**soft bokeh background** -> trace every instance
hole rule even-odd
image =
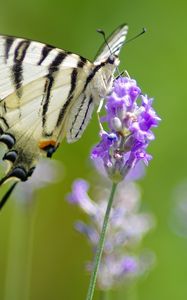
[[[147,171],[147,175],[141,183],[143,194],[144,206],[156,215],[157,227],[145,240],[144,247],[151,249],[157,254],[157,265],[148,277],[138,282],[131,297],[138,300],[177,299],[187,299],[187,240],[174,234],[169,223],[176,221],[170,218],[173,203],[172,198],[175,187],[187,177],[186,137],[187,93],[187,45],[186,40],[187,20],[186,16],[187,6],[186,1],[148,1],[144,0],[138,1],[123,0],[67,1],[22,0],[8,1],[0,0],[0,33],[26,37],[46,42],[78,53],[92,60],[101,42],[101,37],[95,31],[96,27],[103,28],[108,34],[121,23],[127,22],[130,28],[128,37],[133,37],[145,26],[148,30],[147,34],[126,46],[121,53],[121,69],[126,68],[132,77],[136,78],[143,91],[156,99],[154,105],[162,119],[161,127],[156,130],[156,139],[149,149],[154,158]],[[0,300],[31,300],[72,299],[81,300],[85,298],[89,278],[84,269],[85,261],[91,257],[91,251],[83,237],[74,231],[73,226],[74,221],[82,216],[77,208],[69,205],[64,199],[66,194],[70,189],[72,181],[77,177],[90,178],[91,169],[88,160],[90,148],[97,140],[98,128],[95,116],[82,139],[77,144],[69,145],[63,142],[60,148],[54,156],[64,163],[63,180],[38,192],[33,210],[29,213],[14,204],[13,197],[1,213],[0,218]],[[18,283],[25,283],[18,277],[21,269],[26,276],[30,276],[29,295],[21,296]],[[32,245],[32,263],[24,270],[26,260],[24,248],[26,238]],[[14,265],[14,271],[8,272],[11,261]],[[7,276],[10,276],[10,287],[7,283]],[[32,272],[27,275],[27,268]]]

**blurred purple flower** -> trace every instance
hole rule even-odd
[[[106,106],[105,105],[107,115],[100,120],[103,122],[107,122],[110,130],[110,133],[103,130],[100,132],[101,142],[95,146],[92,151],[91,158],[95,160],[99,160],[103,163],[109,177],[114,181],[118,182],[122,180],[126,175],[139,161],[143,161],[147,166],[151,157],[146,151],[149,144],[154,138],[154,135],[151,130],[154,127],[158,126],[160,119],[152,107],[153,99],[149,99],[146,95],[142,95],[139,87],[137,86],[136,81],[127,77],[121,77],[115,80],[112,93],[108,96]]]
[[[98,280],[98,284],[101,289],[107,289],[112,287],[123,280],[137,277],[149,269],[152,262],[148,263],[146,260],[142,261],[141,256],[134,255],[134,250],[142,240],[145,234],[154,226],[154,218],[149,214],[139,212],[140,206],[140,191],[137,185],[133,183],[125,182],[119,184],[115,197],[108,228],[102,260],[99,271]],[[104,215],[106,210],[107,202],[109,195],[109,189],[103,186],[99,194],[99,200],[95,203],[88,194],[89,186],[87,182],[79,179],[75,181],[72,187],[72,192],[67,196],[70,203],[78,205],[90,218],[90,225],[80,221],[76,223],[76,229],[87,237],[95,252],[101,231]],[[89,263],[88,268],[90,271],[93,265]]]
[[[115,286],[118,285],[123,282],[127,284],[130,280],[137,278],[138,275],[140,270],[140,265],[138,260],[136,256],[131,256],[119,254],[116,257],[115,253],[107,255],[103,255],[101,263],[99,268],[98,279],[97,278],[98,285],[101,290],[106,290],[110,289]],[[87,268],[91,273],[92,268],[92,264],[90,263],[88,265],[87,263]]]
[[[87,214],[92,215],[96,214],[96,206],[94,202],[90,199],[87,193],[88,189],[89,189],[89,185],[85,180],[81,179],[78,179],[74,181],[72,188],[72,193],[68,194],[68,198],[69,202],[78,204]]]

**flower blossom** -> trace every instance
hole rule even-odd
[[[121,282],[126,282],[143,274],[149,269],[153,261],[153,256],[151,252],[140,255],[134,254],[137,247],[141,242],[145,234],[153,227],[154,223],[153,217],[149,214],[139,212],[140,208],[140,192],[137,185],[131,182],[124,182],[119,184],[114,200],[114,204],[111,212],[108,229],[106,236],[105,244],[102,258],[99,270],[97,282],[100,289],[109,289]],[[88,194],[89,186],[87,182],[81,179],[77,179],[73,184],[71,193],[67,196],[70,203],[78,205],[90,218],[89,225],[81,221],[76,223],[76,229],[87,237],[91,245],[94,252],[95,252],[99,239],[102,227],[104,215],[106,210],[107,202],[109,195],[109,189],[103,185],[101,192],[97,194],[99,198],[98,201],[93,201]],[[92,263],[89,263],[87,267],[90,272],[92,269]]]
[[[142,95],[140,89],[137,85],[136,81],[127,77],[121,77],[115,80],[112,92],[107,98],[106,109],[106,116],[101,119],[102,122],[108,122],[109,132],[101,130],[100,135],[101,139],[100,143],[96,145],[92,151],[91,158],[94,159],[99,159],[102,161],[109,176],[112,180],[117,182],[122,180],[131,168],[132,169],[139,161],[143,161],[147,165],[152,157],[146,151],[149,144],[154,139],[154,135],[151,129],[157,126],[160,120],[152,106],[153,99],[149,99],[147,95]]]

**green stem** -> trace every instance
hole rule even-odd
[[[93,266],[93,270],[91,275],[90,282],[89,286],[86,300],[92,300],[93,298],[94,292],[97,276],[98,271],[101,259],[104,246],[105,239],[106,235],[110,213],[113,202],[115,192],[117,187],[117,183],[113,183],[112,186],[111,192],[108,203],[104,218],[102,229],[99,241],[97,248]]]

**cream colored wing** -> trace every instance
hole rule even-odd
[[[85,59],[75,54],[68,53],[62,50],[36,42],[8,37],[0,37],[0,63],[1,67],[0,76],[0,141],[7,145],[8,149],[3,159],[10,161],[10,167],[7,174],[1,183],[11,177],[16,177],[21,180],[26,180],[35,166],[37,161],[42,154],[49,156],[55,151],[58,145],[57,139],[62,130],[64,121],[70,109],[77,97],[80,93],[89,71],[91,64]]]
[[[128,25],[126,24],[121,24],[107,39],[107,45],[105,41],[104,43],[99,50],[96,56],[94,63],[98,63],[107,60],[110,56],[111,54],[117,56],[119,55],[121,49],[125,42],[128,31]]]

